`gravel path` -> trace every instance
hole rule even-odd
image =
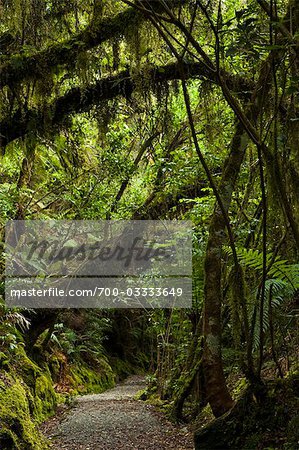
[[[185,427],[176,426],[167,421],[164,415],[153,406],[134,399],[137,392],[145,387],[143,378],[134,376],[112,389],[100,394],[86,395],[79,398],[74,407],[61,417],[56,417],[47,422],[42,430],[51,441],[53,450],[155,450],[165,450],[169,449],[182,450],[193,449],[193,437],[191,432]]]

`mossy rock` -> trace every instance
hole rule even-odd
[[[111,367],[106,358],[94,358],[87,362],[80,358],[69,363],[65,355],[61,353],[55,353],[48,359],[48,365],[51,376],[57,385],[57,388],[61,395],[71,394],[73,395],[93,392],[98,393],[110,388],[114,386],[115,382],[115,376]]]
[[[61,352],[55,351],[55,353],[51,354],[47,360],[47,366],[50,372],[52,380],[56,383],[59,383],[61,376],[61,375],[64,371],[68,364],[66,356]]]
[[[43,437],[39,432],[37,426],[55,412],[58,397],[53,387],[53,380],[48,365],[40,360],[38,364],[26,355],[24,348],[20,346],[15,352],[14,358],[5,363],[5,370],[0,371],[0,450],[44,450],[48,447]],[[69,365],[64,355],[63,362],[60,358],[52,367],[58,379],[62,364],[68,379],[62,381],[67,381],[68,391],[74,394],[80,394],[92,392],[102,392],[115,385],[115,375],[106,358],[100,358],[94,361],[94,367],[90,368],[88,364],[80,360]],[[2,354],[2,360],[6,361],[6,355]]]
[[[57,405],[57,397],[53,387],[52,379],[49,371],[48,366],[40,367],[28,357],[23,349],[19,349],[19,350],[14,363],[14,372],[18,373],[19,375],[28,387],[32,397],[29,396],[30,409],[33,416],[37,423],[40,423],[55,412]]]
[[[55,412],[57,405],[57,397],[53,388],[52,384],[52,380],[46,375],[41,375],[37,377],[35,382],[34,395],[34,400],[36,411],[35,410],[35,416],[40,424],[43,420],[51,415]]]
[[[16,378],[9,374],[1,374],[0,383],[0,446],[1,450],[46,450],[47,444],[42,436],[37,429],[36,424],[32,419],[28,397],[31,395],[27,387],[21,379]]]

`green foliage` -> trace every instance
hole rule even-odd
[[[15,206],[15,203],[18,197],[17,194],[17,188],[15,184],[7,183],[2,183],[0,187],[0,206],[1,226],[3,226],[4,225],[5,221],[11,218],[13,214]]]
[[[272,315],[271,320],[277,322],[278,319],[277,314],[282,314],[282,309],[283,303],[290,299],[292,292],[292,287],[287,283],[280,280],[268,279],[265,283],[265,295],[263,301],[263,313],[262,328],[264,333],[269,332],[270,322],[270,314]],[[250,304],[249,307],[250,318],[253,322],[253,315],[256,315],[253,325],[254,329],[252,334],[253,338],[253,349],[255,350],[258,348],[260,340],[260,330],[261,326],[259,318],[260,316],[260,303]],[[255,297],[257,299],[257,291]]]
[[[273,257],[273,253],[269,252],[267,254],[267,277],[272,278],[277,280],[277,282],[286,283],[294,293],[299,287],[299,264],[290,264],[287,260],[283,260],[278,256]],[[241,265],[254,271],[258,273],[261,273],[263,266],[263,257],[262,253],[258,250],[241,248],[237,248],[237,254]],[[232,252],[230,248],[226,248],[226,251],[229,256],[232,256]]]
[[[136,370],[152,370],[151,384],[155,395],[180,400],[191,383],[189,398],[202,402],[200,388],[191,380],[200,361],[199,341],[205,293],[204,280],[215,268],[207,265],[205,248],[216,203],[209,178],[213,179],[226,208],[243,274],[231,271],[231,249],[224,249],[220,289],[214,303],[221,306],[214,314],[222,318],[218,328],[223,330],[225,371],[239,369],[238,362],[245,359],[245,320],[247,312],[255,350],[258,346],[262,327],[265,337],[265,354],[270,352],[272,332],[279,356],[287,368],[298,345],[295,322],[299,284],[298,245],[295,232],[298,225],[298,69],[295,56],[298,35],[295,2],[268,2],[280,20],[270,19],[257,2],[243,0],[220,2],[184,2],[174,11],[177,21],[163,21],[163,32],[193,71],[195,65],[200,68],[195,76],[185,73],[198,146],[209,170],[209,176],[200,163],[187,117],[185,102],[180,80],[163,81],[167,68],[175,59],[168,44],[149,20],[129,21],[133,11],[126,13],[129,23],[112,20],[129,7],[123,1],[63,0],[5,0],[0,3],[0,72],[10,66],[13,75],[0,93],[0,115],[6,125],[0,132],[0,140],[10,134],[27,133],[9,144],[1,161],[0,176],[0,226],[3,240],[5,222],[10,219],[71,219],[82,220],[146,218],[192,219],[194,226],[193,271],[193,308],[188,310],[116,311],[60,312],[55,325],[43,328],[33,351],[39,363],[31,361],[23,350],[33,331],[28,319],[34,312],[0,308],[0,367],[7,372],[7,385],[1,387],[1,395],[15,386],[22,422],[11,416],[12,398],[4,433],[10,446],[30,448],[39,439],[30,423],[29,413],[39,422],[55,408],[52,379],[59,391],[85,392],[100,391],[113,385],[114,375],[121,378]],[[249,140],[240,170],[235,166],[228,183],[230,157],[236,144],[239,159],[246,136],[235,134],[239,109],[245,116],[253,101],[252,92],[258,101],[248,119],[264,146],[263,162],[267,200],[267,247],[276,250],[267,254],[267,275],[264,298],[260,299],[263,263],[262,247],[261,184],[255,143]],[[220,262],[226,230],[219,213],[214,224],[215,247],[213,252]],[[221,335],[208,335],[212,349],[220,349]],[[123,73],[126,78],[115,84],[100,80]],[[259,433],[253,432],[246,448],[258,446]],[[32,436],[32,442],[24,430],[25,417]],[[149,143],[137,164],[138,153],[149,139]],[[153,20],[161,20],[168,15],[166,9]],[[185,25],[192,35],[188,37],[182,33]],[[263,304],[263,318],[259,320],[261,300]],[[41,270],[38,258],[32,263]],[[79,107],[79,114],[72,114]]]
[[[21,310],[16,308],[14,309],[7,308],[3,303],[0,303],[0,351],[5,351],[12,352],[20,346],[18,345],[23,343],[23,339],[22,332],[25,333],[28,329],[30,325],[30,321],[24,316]]]
[[[271,315],[271,320],[277,321],[277,313],[282,314],[282,308],[286,303],[295,293],[299,287],[299,264],[289,264],[287,260],[283,260],[279,257],[273,257],[273,253],[267,253],[267,259],[268,267],[265,285],[263,303],[263,311],[262,328],[264,333],[268,333],[270,326],[270,313]],[[247,308],[248,308],[249,318],[252,328],[253,349],[255,350],[259,347],[261,326],[260,319],[260,287],[263,264],[263,256],[260,251],[251,249],[237,248],[237,253],[240,263],[247,271],[252,272],[257,276],[257,284],[249,293]],[[226,248],[227,255],[231,257],[232,253],[230,248]],[[249,278],[252,284],[253,279]],[[246,276],[250,277],[249,272]]]
[[[84,330],[76,331],[67,327],[62,323],[56,323],[54,329],[49,341],[58,346],[64,353],[64,354],[69,356],[71,360],[82,357],[83,354],[96,357],[101,356],[106,352],[102,342],[106,339],[107,334],[111,328],[110,318],[104,317],[99,313],[93,312],[94,313],[87,312],[85,320],[86,324]]]

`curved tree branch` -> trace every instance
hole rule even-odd
[[[116,75],[100,79],[95,83],[85,88],[77,87],[70,89],[66,94],[55,100],[45,108],[39,109],[33,108],[27,111],[18,110],[11,116],[7,116],[0,121],[0,147],[4,148],[9,143],[24,136],[32,131],[42,135],[52,127],[62,124],[69,115],[89,111],[93,106],[98,104],[102,101],[112,99],[118,96],[130,97],[134,90],[144,82],[146,86],[154,88],[157,83],[161,83],[177,79],[181,79],[182,73],[177,63],[171,63],[167,65],[154,68],[144,74],[141,73],[136,83],[136,77],[132,77],[129,70],[125,70]],[[183,63],[183,67],[186,78],[199,78],[208,79],[217,84],[218,79],[215,73],[209,71],[204,63]],[[247,97],[253,86],[251,82],[238,76],[225,74],[229,88],[243,96]]]
[[[102,20],[93,19],[89,25],[84,30],[67,40],[63,41],[30,55],[15,55],[10,57],[8,61],[3,63],[0,67],[0,89],[7,85],[13,86],[29,79],[40,79],[44,77],[45,71],[49,72],[50,69],[61,65],[74,65],[78,59],[78,55],[85,51],[89,50],[116,36],[123,35],[129,26],[136,26],[147,19],[143,14],[135,8],[129,8],[111,18],[106,18]],[[163,10],[159,1],[152,1],[152,8],[157,12]],[[173,8],[189,0],[172,0],[171,5]]]

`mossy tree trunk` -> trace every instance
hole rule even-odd
[[[221,318],[222,304],[222,248],[226,240],[226,223],[219,205],[216,203],[210,224],[205,260],[205,278],[203,324],[204,345],[203,362],[207,399],[215,416],[219,417],[230,409],[234,403],[227,387],[223,369],[221,344],[222,324]],[[225,212],[229,213],[232,197],[246,149],[249,143],[249,138],[241,123],[239,123],[232,141],[229,155],[223,173],[219,188]],[[248,119],[254,124],[262,113],[265,99],[269,92],[272,85],[271,68],[271,55],[262,63],[259,78],[246,113]],[[253,376],[253,370],[250,351],[247,354],[248,373]],[[250,349],[250,343],[246,342],[248,347]]]
[[[228,390],[223,370],[221,346],[221,333],[222,325],[221,318],[222,296],[222,278],[221,257],[222,247],[226,239],[226,235],[225,231],[226,227],[224,218],[220,207],[216,205],[211,221],[205,259],[205,300],[203,322],[203,333],[205,338],[203,359],[205,379],[205,386],[208,400],[216,417],[223,414],[233,406],[233,401]],[[233,191],[246,149],[248,141],[241,125],[238,125],[237,130],[231,145],[231,151],[223,176],[220,191],[222,194],[222,199],[226,212],[228,212],[231,201]]]

